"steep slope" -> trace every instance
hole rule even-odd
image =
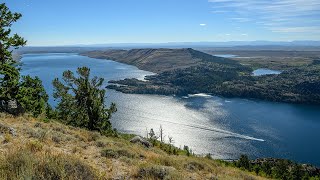
[[[0,114],[0,161],[0,179],[98,179],[264,179],[232,167],[225,167],[224,164],[207,158],[197,157],[182,155],[170,155],[157,147],[146,148],[138,144],[133,144],[129,142],[130,135],[120,135],[120,137],[105,137],[96,132],[92,132],[64,125],[54,121],[46,123],[26,116],[15,118],[4,114]]]

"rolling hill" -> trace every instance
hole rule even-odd
[[[235,61],[224,58],[213,56],[190,48],[178,49],[162,49],[143,49],[121,50],[93,51],[83,53],[80,55],[90,56],[88,57],[103,59],[108,59],[127,64],[136,66],[140,69],[149,71],[157,73],[179,69],[184,69],[193,66],[198,66],[201,62],[206,61],[221,63],[225,63],[229,64],[232,63],[236,64]]]

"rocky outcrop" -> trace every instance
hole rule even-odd
[[[152,146],[152,144],[150,142],[143,138],[139,136],[136,136],[129,141],[132,143],[139,143],[143,145],[148,148]]]

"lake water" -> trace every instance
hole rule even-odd
[[[253,76],[260,76],[264,75],[277,74],[281,74],[282,72],[280,71],[263,68],[259,68],[261,69],[257,69],[252,72],[253,74]]]
[[[320,145],[319,141],[320,135],[320,106],[296,105],[234,98],[230,99],[201,94],[191,95],[183,97],[125,94],[108,89],[108,103],[113,102],[117,103],[118,111],[112,118],[112,123],[114,127],[123,132],[138,134],[146,136],[146,130],[152,128],[158,133],[159,125],[163,126],[166,137],[172,136],[176,146],[188,145],[195,153],[202,154],[211,153],[215,158],[228,159],[238,158],[240,154],[248,154],[251,158],[266,157],[288,158],[301,162],[320,165]],[[22,57],[22,73],[40,77],[49,94],[53,93],[51,82],[55,77],[60,77],[63,71],[69,69],[74,71],[78,66],[87,66],[91,68],[92,74],[103,77],[107,80],[129,78],[137,78],[142,79],[146,75],[151,75],[152,73],[140,70],[135,67],[107,60],[94,59],[73,54],[29,54]],[[56,104],[51,97],[49,103]]]

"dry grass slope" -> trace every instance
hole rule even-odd
[[[12,136],[9,132],[3,131],[0,135],[0,179],[263,179],[252,174],[231,167],[227,167],[216,161],[201,157],[190,157],[182,155],[169,155],[157,147],[150,148],[146,148],[141,145],[130,143],[124,136],[119,138],[111,137],[105,137],[96,132],[92,132],[77,128],[66,126],[57,122],[51,122],[45,123],[39,120],[26,116],[19,117],[15,118],[4,114],[0,114],[0,125],[7,127],[13,127],[16,131],[17,136]]]
[[[189,49],[133,49],[128,51],[124,50],[117,50],[99,51],[95,51],[87,52],[82,54],[93,58],[110,59],[120,62],[136,66],[140,69],[158,73],[171,70],[177,69],[181,69],[197,65],[200,61],[200,59],[194,58],[191,53]]]

